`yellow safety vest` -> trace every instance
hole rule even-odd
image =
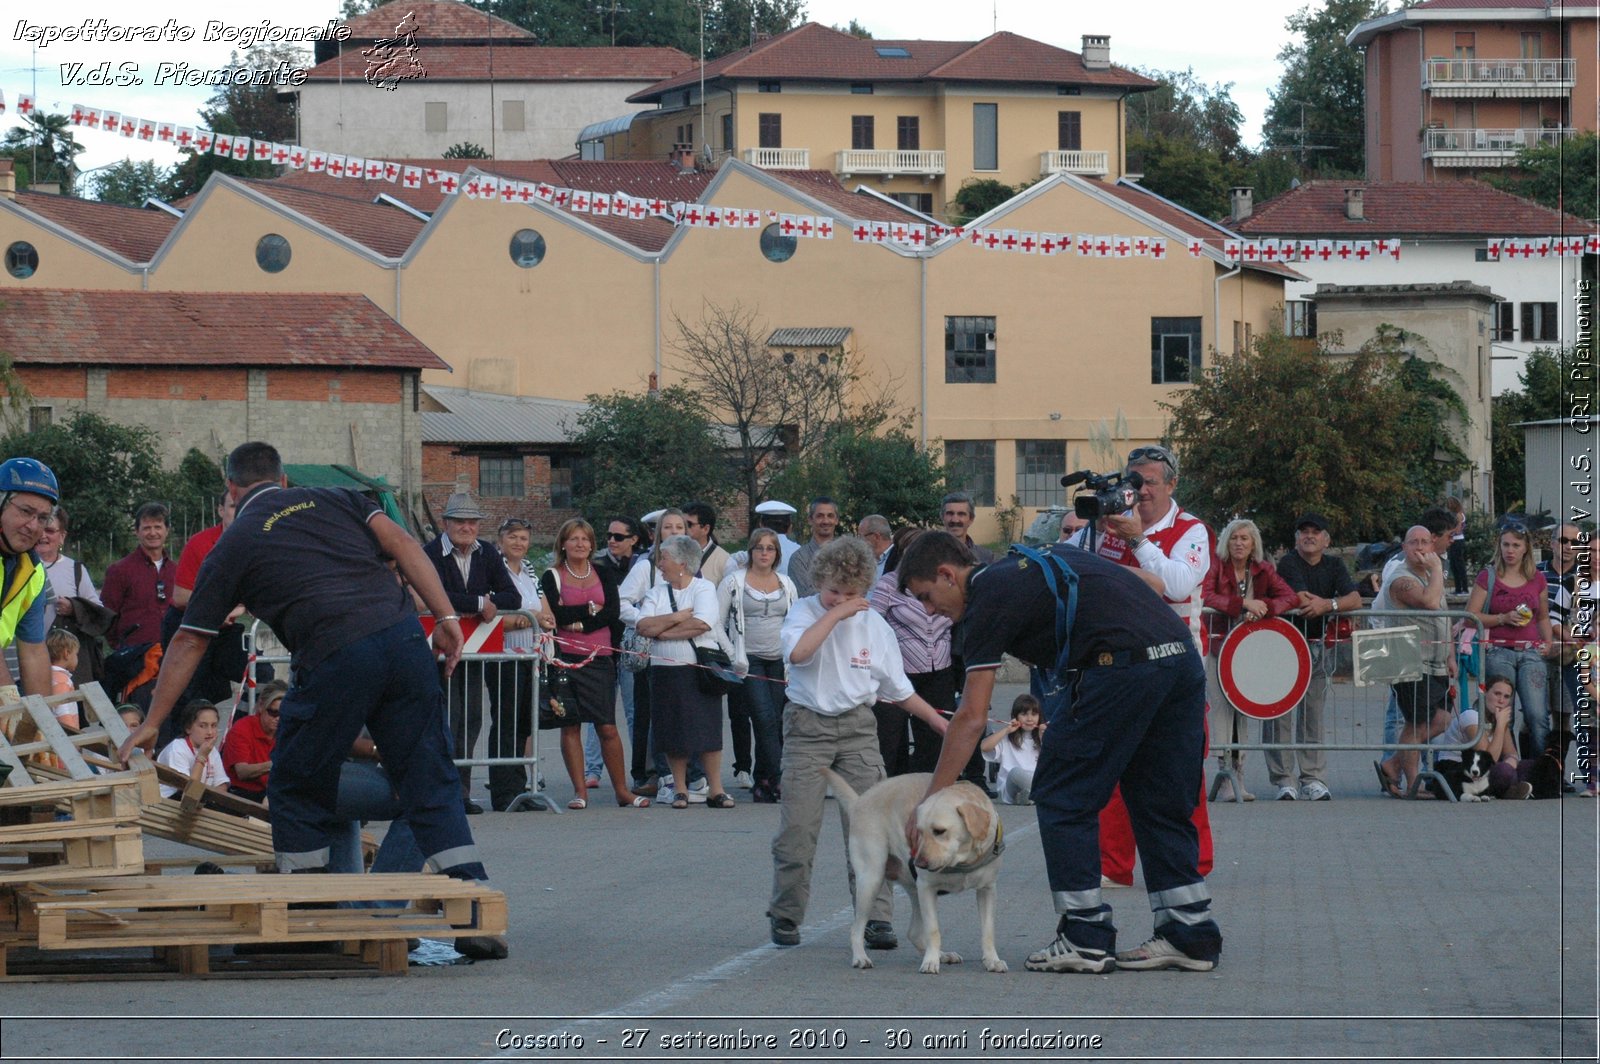
[[[19,557],[15,571],[4,592],[4,597],[0,601],[0,647],[8,646],[13,643],[20,622],[32,604],[43,591],[46,583],[45,569],[37,564],[36,557],[30,552]]]

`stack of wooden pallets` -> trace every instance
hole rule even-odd
[[[404,973],[407,938],[504,934],[507,921],[505,896],[480,885],[437,875],[191,875],[193,862],[159,862],[170,874],[147,874],[143,845],[146,835],[179,841],[223,856],[224,863],[267,866],[273,853],[265,809],[153,764],[136,752],[125,769],[112,759],[128,730],[97,685],[50,699],[32,696],[0,708],[0,807],[0,978],[124,978],[134,975]],[[65,700],[78,703],[81,729],[70,734],[56,721],[52,708]],[[176,800],[158,796],[161,781],[183,788]],[[299,952],[309,944],[325,944],[320,952]]]

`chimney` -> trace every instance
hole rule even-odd
[[[1364,189],[1360,187],[1345,188],[1345,215],[1348,220],[1357,221],[1364,221]]]
[[[680,172],[686,173],[696,170],[694,145],[687,143],[673,143],[670,155],[670,160]]]
[[[15,177],[13,167],[13,161],[9,159],[0,159],[0,196],[14,200],[16,195]]]
[[[1230,220],[1234,222],[1243,221],[1251,216],[1253,209],[1253,187],[1247,186],[1238,186],[1230,189]]]
[[[1084,34],[1082,38],[1082,63],[1086,70],[1105,70],[1109,68],[1109,35],[1092,35]]]

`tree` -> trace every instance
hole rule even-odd
[[[1016,195],[1026,185],[1016,188],[994,179],[969,179],[963,182],[956,192],[953,203],[955,209],[949,213],[954,224],[961,225],[988,212]]]
[[[1346,45],[1345,38],[1359,23],[1385,13],[1383,0],[1325,0],[1320,9],[1307,6],[1287,18],[1286,26],[1296,37],[1277,54],[1284,67],[1277,87],[1269,91],[1272,100],[1263,123],[1264,143],[1273,149],[1299,153],[1302,173],[1356,176],[1364,174],[1364,61],[1361,52]]]
[[[168,497],[158,454],[159,436],[148,427],[120,425],[97,414],[79,411],[67,420],[33,432],[18,428],[0,440],[0,459],[23,455],[36,458],[51,468],[59,480],[63,501],[72,518],[72,532],[84,553],[101,561],[111,560],[133,547],[132,514],[141,502]]]
[[[1577,363],[1572,350],[1537,349],[1528,358],[1519,376],[1520,389],[1492,397],[1491,434],[1493,473],[1493,507],[1497,513],[1521,511],[1526,499],[1525,436],[1519,423],[1560,418],[1571,416],[1572,408],[1568,370]]]
[[[69,115],[34,110],[22,119],[22,126],[9,128],[0,146],[0,156],[13,159],[18,189],[41,183],[58,182],[64,195],[71,193],[78,171],[75,164],[76,157],[86,149],[76,141],[71,129]]]
[[[1600,209],[1600,134],[1588,132],[1565,141],[1520,149],[1517,158],[1518,165],[1503,172],[1484,174],[1487,183],[1557,210],[1566,211],[1586,219],[1594,218]]]
[[[676,505],[691,499],[702,499],[720,507],[730,500],[728,468],[720,435],[699,398],[691,390],[679,385],[642,395],[620,391],[587,397],[588,408],[579,416],[573,442],[584,453],[587,473],[579,494],[580,509],[597,518],[618,514],[638,515],[665,505]]]
[[[136,207],[142,206],[148,198],[158,197],[173,177],[168,171],[158,167],[150,160],[136,161],[127,158],[101,170],[91,178],[95,199],[104,202]]]
[[[443,152],[442,158],[449,159],[487,159],[491,156],[482,146],[472,142],[459,142],[452,145]]]
[[[753,311],[736,303],[727,308],[707,303],[699,320],[691,322],[673,314],[675,335],[670,342],[684,386],[696,393],[710,414],[723,420],[730,433],[740,489],[752,503],[764,496],[781,460],[794,460],[815,455],[832,434],[856,427],[870,434],[889,419],[894,409],[889,390],[873,391],[873,382],[856,372],[841,348],[810,355],[768,346],[769,331]]]
[[[532,32],[543,46],[672,46],[691,55],[699,55],[702,3],[692,0],[470,0],[471,4]],[[706,59],[749,46],[753,35],[774,35],[795,27],[805,19],[805,0],[703,0]]]
[[[849,424],[830,434],[814,452],[786,465],[769,486],[773,496],[804,500],[824,495],[836,499],[841,518],[849,528],[869,513],[882,514],[894,526],[925,523],[937,510],[947,488],[945,471],[939,449],[923,449],[909,432],[897,426],[877,433]]]
[[[873,34],[857,19],[852,17],[847,25],[843,27],[835,25],[831,28],[861,39],[873,39]]]
[[[298,139],[294,97],[279,98],[275,78],[269,84],[227,84],[219,87],[199,112],[199,125],[220,134],[284,143]],[[238,160],[192,149],[183,149],[183,155],[162,187],[162,198],[170,200],[198,193],[214,171],[247,178],[269,178],[275,176],[277,167],[269,161]],[[242,59],[237,51],[232,53],[230,68],[277,74],[281,70],[306,66],[307,55],[303,49],[291,43],[260,44],[248,50]]]
[[[1217,357],[1214,368],[1167,408],[1173,415],[1169,430],[1183,462],[1181,491],[1184,505],[1218,527],[1236,513],[1249,516],[1261,527],[1267,546],[1290,543],[1295,516],[1309,509],[1324,513],[1343,536],[1364,540],[1387,538],[1407,526],[1468,464],[1450,437],[1449,422],[1464,411],[1462,401],[1417,358],[1403,357],[1393,331],[1384,331],[1352,356],[1338,356],[1275,332],[1260,339],[1251,353]]]

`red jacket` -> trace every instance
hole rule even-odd
[[[1243,613],[1243,596],[1239,590],[1234,573],[1234,567],[1231,559],[1218,559],[1208,572],[1203,584],[1203,605],[1216,612],[1205,615],[1209,648],[1213,649],[1234,625]],[[1284,580],[1270,563],[1252,561],[1249,566],[1252,583],[1252,596],[1266,603],[1269,616],[1277,616],[1299,606],[1298,595]]]

